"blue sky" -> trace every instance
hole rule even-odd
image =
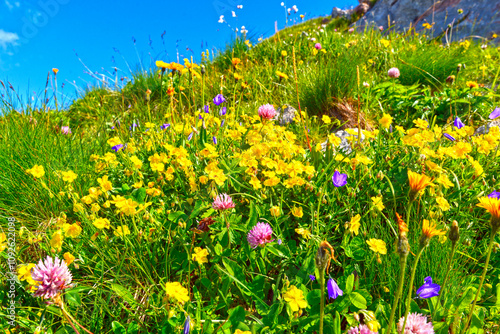
[[[201,0],[186,2],[177,1],[85,0],[0,0],[0,80],[10,83],[24,99],[43,93],[48,73],[53,68],[58,68],[58,92],[63,84],[67,103],[75,96],[75,92],[95,83],[87,68],[94,73],[111,77],[131,77],[131,73],[141,68],[148,69],[154,60],[177,61],[177,51],[181,59],[193,56],[198,60],[202,50],[209,49],[223,49],[234,34],[234,28],[245,27],[249,35],[267,37],[273,34],[276,20],[280,29],[285,25],[285,9],[297,5],[298,12],[288,17],[299,20],[299,14],[305,14],[307,18],[328,15],[334,6],[345,8],[356,5],[358,0],[337,0],[331,1],[297,0],[285,3],[285,7],[281,7],[281,1],[255,0]],[[224,23],[218,23],[220,15],[224,15]],[[112,73],[116,67],[118,71],[116,76]],[[232,17],[232,10],[238,17]]]

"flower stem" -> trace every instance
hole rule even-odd
[[[421,246],[416,256],[415,261],[412,268],[409,286],[408,297],[407,297],[405,314],[404,316],[404,320],[402,328],[402,332],[406,331],[405,330],[406,323],[408,314],[410,309],[410,305],[411,299],[414,280],[415,274],[419,259],[422,253],[425,248],[425,246]]]
[[[388,323],[387,328],[385,333],[388,334],[391,332],[392,322],[393,324],[396,308],[397,310],[398,303],[402,293],[404,283],[404,279],[407,261],[407,254],[405,255],[400,255],[400,273],[399,278],[398,289],[392,306],[390,318]]]
[[[323,334],[324,320],[324,314],[325,294],[325,285],[324,270],[319,269],[319,273],[320,293],[321,294],[320,305],[320,317],[319,334]]]
[[[475,306],[477,302],[478,297],[483,285],[487,270],[488,265],[489,263],[490,257],[493,247],[495,234],[496,231],[492,230],[489,243],[487,255],[483,271],[478,289],[477,289],[473,304],[471,310],[469,311],[469,315],[465,323],[465,325],[461,333],[465,333],[468,327],[472,317]]]
[[[437,317],[437,312],[440,306],[440,302],[445,292],[446,286],[448,279],[454,254],[456,249],[456,243],[452,243],[452,247],[450,253],[449,260],[448,260],[446,272],[444,280],[443,280],[441,293],[439,294],[436,306],[435,313],[433,318]]]

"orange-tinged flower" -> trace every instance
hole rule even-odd
[[[241,62],[241,59],[239,58],[232,58],[232,62],[231,60],[233,66],[236,68],[238,64],[242,63]]]
[[[163,71],[168,68],[168,64],[163,61],[159,60],[157,61],[155,62],[157,63],[155,63],[157,67],[160,67]]]
[[[447,231],[437,229],[436,224],[426,219],[423,220],[422,231],[423,235],[427,237],[429,239],[433,237],[434,236],[438,236],[445,235]]]
[[[169,87],[168,87],[167,91],[167,95],[172,96],[175,94],[175,88],[171,86]]]
[[[492,216],[492,220],[500,220],[500,199],[493,197],[482,197],[478,199],[480,203],[476,206],[486,209]]]
[[[473,88],[478,88],[479,86],[477,82],[471,81],[467,81],[466,84],[468,87],[472,89]]]
[[[56,74],[57,76],[57,74],[59,70],[60,69],[54,68],[52,68],[52,70],[55,76]]]
[[[288,75],[282,72],[278,71],[276,71],[276,75],[281,79],[279,80],[284,79],[286,79],[284,80],[288,79]]]
[[[423,174],[419,174],[414,172],[410,170],[408,170],[408,177],[411,190],[412,193],[415,194],[424,189],[425,187],[430,186],[434,186],[434,185],[431,178]]]
[[[405,233],[409,231],[407,225],[399,214],[396,211],[396,216],[398,221],[398,225],[399,231],[400,234]]]

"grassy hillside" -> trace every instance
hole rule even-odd
[[[500,265],[498,226],[500,222],[499,127],[492,127],[486,135],[473,133],[497,114],[500,50],[491,38],[478,45],[473,39],[446,45],[424,33],[402,35],[373,30],[357,33],[338,20],[323,24],[321,17],[286,29],[263,41],[238,38],[221,53],[204,52],[199,65],[186,58],[181,64],[161,62],[146,73],[137,73],[121,88],[95,87],[73,102],[67,110],[15,108],[15,91],[4,86],[0,124],[0,244],[2,272],[14,271],[15,281],[2,277],[1,305],[16,301],[16,326],[10,326],[7,308],[1,308],[0,327],[15,333],[85,333],[185,333],[188,324],[192,333],[340,333],[365,324],[374,332],[396,332],[395,323],[409,311],[423,314],[437,333],[494,333],[499,331]],[[46,286],[29,273],[40,260],[49,256],[65,260],[72,274],[72,287],[46,298],[51,304],[37,297]],[[415,298],[418,289],[429,275],[441,287],[440,296]],[[296,109],[293,122],[282,126],[268,116],[289,106]],[[350,151],[333,132],[341,128],[348,132]],[[343,292],[340,297],[332,294],[333,279]],[[8,265],[12,248],[16,251],[14,267]],[[387,75],[392,67],[400,69],[398,78]],[[7,238],[14,232],[15,245]],[[356,138],[361,129],[363,141]]]

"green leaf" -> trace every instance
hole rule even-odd
[[[247,226],[252,226],[256,225],[258,219],[258,215],[254,202],[252,201],[250,205],[250,208],[249,217],[246,223]]]
[[[321,300],[321,292],[318,288],[314,290],[310,291],[307,295],[306,299],[308,304],[311,308],[310,314],[311,313],[318,313],[319,311],[319,307]]]
[[[140,203],[144,203],[146,198],[146,189],[141,187],[133,192],[132,195],[135,198],[136,202]]]
[[[178,212],[173,212],[168,215],[168,220],[172,221],[176,223],[181,219],[184,221],[187,221],[188,219],[188,217],[184,212],[180,211],[176,211]]]
[[[133,322],[130,323],[127,329],[127,334],[137,334],[139,330],[139,327],[137,323],[133,321]]]
[[[233,326],[237,325],[240,322],[244,322],[245,320],[246,314],[244,309],[242,306],[238,306],[230,310],[229,311],[229,320]]]
[[[354,281],[354,275],[352,274],[350,275],[349,275],[346,281],[346,286],[345,291],[348,295],[349,294],[353,291]]]
[[[349,297],[349,299],[353,305],[354,306],[359,309],[366,309],[367,307],[366,299],[359,293],[357,292],[353,292],[348,295]]]
[[[113,321],[112,324],[113,333],[116,334],[126,334],[127,332],[127,331],[123,325],[122,325],[117,321]]]
[[[124,287],[118,284],[113,283],[112,285],[111,283],[111,288],[118,296],[122,298],[127,302],[132,305],[136,303],[131,293]]]
[[[65,295],[66,299],[67,302],[73,306],[81,306],[81,298],[79,293],[78,292],[78,291],[72,289],[72,290],[67,291]]]

